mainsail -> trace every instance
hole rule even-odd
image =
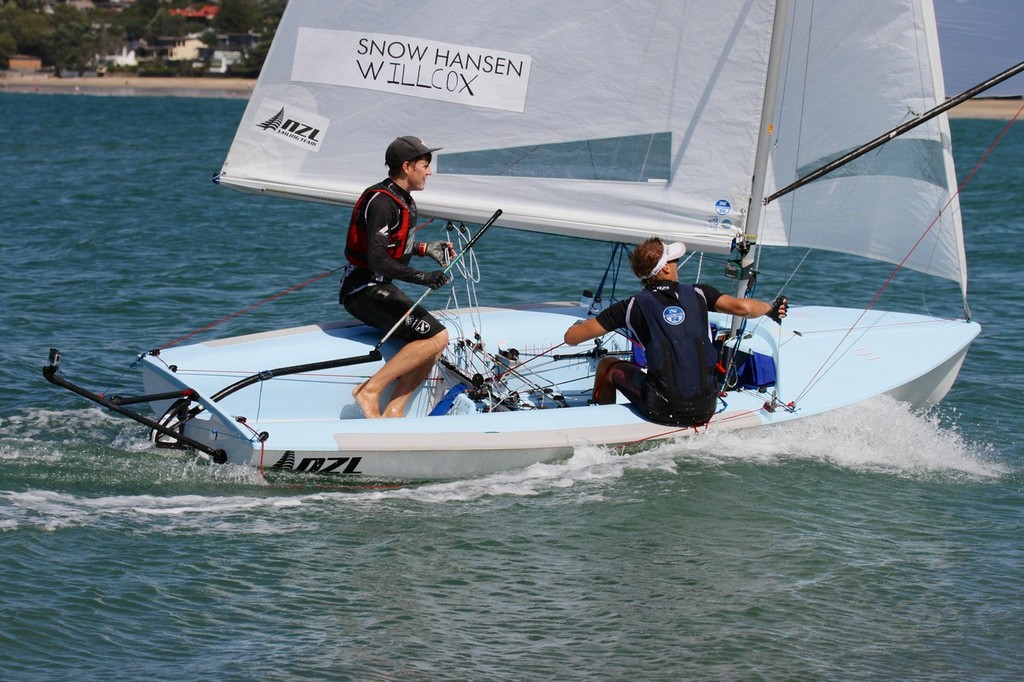
[[[384,177],[383,150],[396,135],[413,134],[442,149],[427,191],[416,197],[422,213],[481,222],[498,207],[503,209],[502,225],[591,238],[637,242],[653,234],[681,238],[693,247],[724,251],[744,225],[765,76],[774,2],[767,0],[711,0],[634,3],[590,2],[568,6],[541,0],[510,3],[448,1],[381,5],[291,0],[224,166],[221,182],[237,188],[352,203],[366,186]]]
[[[765,182],[766,194],[928,108],[943,98],[935,25],[930,0],[852,0],[830,3],[791,0],[784,27],[774,27],[775,0],[589,1],[568,6],[547,1],[473,2],[458,0],[386,4],[291,0],[222,170],[221,182],[240,190],[351,204],[365,187],[384,177],[383,150],[395,136],[411,134],[441,148],[428,189],[416,198],[424,214],[482,223],[499,206],[504,226],[613,241],[637,242],[653,234],[685,241],[692,248],[725,253],[738,235],[758,235],[760,243],[841,251],[895,263],[907,260],[908,266],[965,283],[959,207],[949,188],[955,186],[947,120],[942,116],[863,159],[766,207],[758,226],[746,223],[754,182]],[[769,53],[775,28],[786,31],[778,82],[769,82]],[[755,179],[755,151],[761,135],[772,135],[768,171]],[[778,108],[769,131],[760,124],[763,103],[773,90]]]

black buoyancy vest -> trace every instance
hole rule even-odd
[[[647,382],[669,402],[708,398],[717,395],[715,371],[717,356],[711,339],[706,306],[693,286],[676,284],[668,293],[675,293],[678,304],[665,302],[663,297],[656,296],[652,291],[644,290],[634,297],[649,327],[651,338],[645,348],[648,372]]]
[[[367,257],[368,241],[367,229],[363,215],[366,204],[374,195],[379,193],[387,195],[397,203],[402,214],[398,228],[389,234],[388,255],[397,261],[402,258],[405,253],[410,233],[411,217],[411,209],[401,197],[387,188],[382,184],[369,188],[363,193],[353,210],[347,234],[345,252],[346,258],[354,265],[364,268],[368,267]]]

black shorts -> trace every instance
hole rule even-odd
[[[611,366],[608,371],[608,378],[617,389],[652,422],[675,426],[692,426],[707,423],[714,415],[718,407],[717,393],[710,393],[687,400],[669,401],[647,383],[647,376],[643,369],[631,362],[623,360]]]
[[[649,381],[642,389],[642,395],[643,409],[648,419],[659,424],[678,426],[694,426],[708,423],[717,410],[718,402],[717,392],[707,391],[691,398],[678,398],[670,401],[657,390]]]
[[[383,283],[366,287],[349,295],[344,299],[343,304],[347,311],[357,319],[373,327],[388,332],[409,309],[413,307],[413,302],[402,290],[392,283]],[[426,310],[417,305],[392,336],[408,341],[424,340],[432,337],[444,330],[443,325]]]

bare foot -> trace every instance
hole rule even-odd
[[[352,391],[352,395],[358,405],[366,418],[380,418],[381,416],[379,409],[379,394],[373,394],[366,390],[368,380],[358,386]]]
[[[404,417],[404,410],[389,405],[381,416],[387,418],[400,418]]]

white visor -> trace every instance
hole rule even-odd
[[[684,242],[675,242],[667,244],[663,244],[663,253],[656,266],[649,274],[647,278],[654,277],[669,262],[680,258],[684,255],[686,250]]]

